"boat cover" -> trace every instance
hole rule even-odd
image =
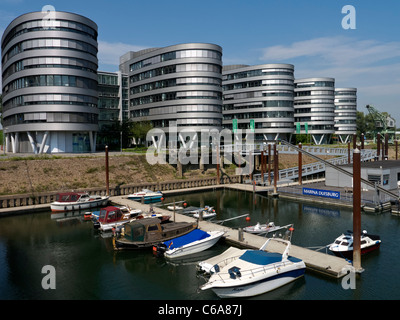
[[[181,247],[192,242],[204,239],[210,236],[208,233],[202,230],[198,229],[194,229],[194,230],[187,234],[164,242],[168,249],[172,249]]]
[[[261,265],[266,265],[279,262],[282,261],[282,254],[276,253],[271,253],[259,250],[247,250],[239,259],[246,261],[250,263]]]

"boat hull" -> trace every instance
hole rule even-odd
[[[254,282],[243,285],[240,285],[228,287],[213,287],[212,289],[216,295],[217,295],[221,298],[241,298],[254,296],[266,293],[272,291],[293,281],[303,276],[305,272],[305,268],[297,269],[282,273]]]
[[[165,257],[171,259],[177,258],[188,255],[197,253],[208,249],[216,244],[222,236],[223,236],[224,232],[212,232],[210,236],[210,237],[195,242],[184,246],[180,248],[178,248],[171,250],[167,250],[164,254]]]
[[[53,202],[51,205],[51,211],[54,212],[59,212],[76,211],[85,210],[102,206],[106,206],[108,204],[109,198],[110,197],[103,197],[102,199],[89,201],[85,202],[65,202],[67,203],[59,202]]]
[[[332,251],[336,256],[341,257],[352,260],[353,258],[353,250],[343,251],[335,251],[331,249],[331,253]],[[381,243],[379,242],[375,244],[364,248],[361,248],[361,255],[364,255],[368,253],[379,249]]]

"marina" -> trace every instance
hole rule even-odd
[[[212,247],[191,257],[173,259],[157,258],[150,252],[115,251],[112,244],[112,237],[105,237],[93,228],[92,223],[83,219],[83,213],[52,214],[47,210],[37,213],[4,217],[1,225],[0,250],[2,257],[1,279],[5,282],[5,291],[1,291],[2,298],[28,298],[53,299],[57,297],[65,299],[77,298],[90,299],[164,299],[168,297],[174,299],[218,299],[212,291],[197,291],[204,281],[196,276],[197,263],[222,253],[232,246],[248,249],[259,249],[267,238],[243,232],[243,241],[239,240],[239,229],[257,222],[273,221],[278,225],[293,223],[294,229],[292,240],[291,256],[304,260],[307,268],[305,275],[294,282],[270,292],[250,299],[396,299],[397,280],[389,281],[387,277],[397,260],[395,240],[398,236],[399,219],[389,213],[375,214],[363,214],[362,226],[370,232],[382,235],[382,247],[362,258],[362,265],[365,270],[357,279],[357,290],[344,290],[341,285],[342,277],[338,277],[344,266],[349,265],[346,260],[327,253],[327,246],[335,240],[339,234],[350,228],[352,212],[343,207],[334,207],[262,196],[256,193],[227,188],[219,188],[211,191],[202,191],[166,196],[166,203],[184,201],[190,206],[196,207],[213,206],[217,213],[215,221],[227,221],[220,225],[207,220],[199,221],[200,229],[209,231],[222,228],[225,232],[224,239]],[[33,288],[26,284],[41,280],[40,267],[46,264],[54,264],[57,270],[57,286],[61,289],[53,293]],[[10,267],[18,276],[23,271],[15,262],[26,259],[32,268],[38,270],[38,274],[24,275],[25,283],[14,283],[9,277]],[[149,205],[131,201],[123,197],[112,197],[112,203],[126,204],[146,212]],[[174,218],[178,221],[197,221],[190,216],[176,213]],[[319,262],[314,266],[313,260],[322,260],[325,264]],[[76,278],[69,283],[72,271]],[[173,218],[174,212],[165,209]],[[157,213],[165,210],[155,207]],[[83,288],[79,293],[73,288]],[[379,265],[380,273],[374,272]],[[247,214],[252,220],[246,221]],[[11,224],[14,228],[4,228]],[[24,251],[18,250],[23,245]]]

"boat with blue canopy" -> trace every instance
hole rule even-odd
[[[247,250],[239,256],[234,258],[230,258],[229,262],[223,261],[214,265],[212,274],[206,283],[199,288],[202,290],[212,289],[219,297],[224,298],[249,297],[265,293],[273,290],[295,280],[304,275],[306,266],[304,262],[297,258],[289,256],[289,252],[291,244],[290,241],[276,238],[269,238],[259,250]],[[268,252],[264,250],[271,241],[278,241],[286,245],[286,247],[282,254],[274,252]]]
[[[185,235],[166,241],[156,247],[157,252],[163,253],[165,257],[171,259],[181,257],[200,252],[206,250],[216,244],[218,241],[225,233],[224,231],[211,231],[207,232],[200,229],[196,229]]]

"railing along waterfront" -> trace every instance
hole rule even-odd
[[[211,186],[221,184],[238,183],[241,176],[222,176],[219,184],[216,177],[210,177],[194,179],[183,179],[158,182],[154,182],[135,184],[128,184],[124,185],[110,186],[109,191],[109,196],[115,196],[128,195],[132,193],[138,192],[144,189],[149,189],[155,191],[165,191],[200,187]],[[55,201],[57,193],[65,191],[73,191],[70,189],[68,190],[64,190],[48,192],[33,192],[28,194],[10,195],[6,195],[0,196],[0,209],[5,208],[21,207],[26,206],[48,204]],[[107,195],[107,187],[103,187],[82,189],[72,190],[79,192],[86,192],[92,195]]]

